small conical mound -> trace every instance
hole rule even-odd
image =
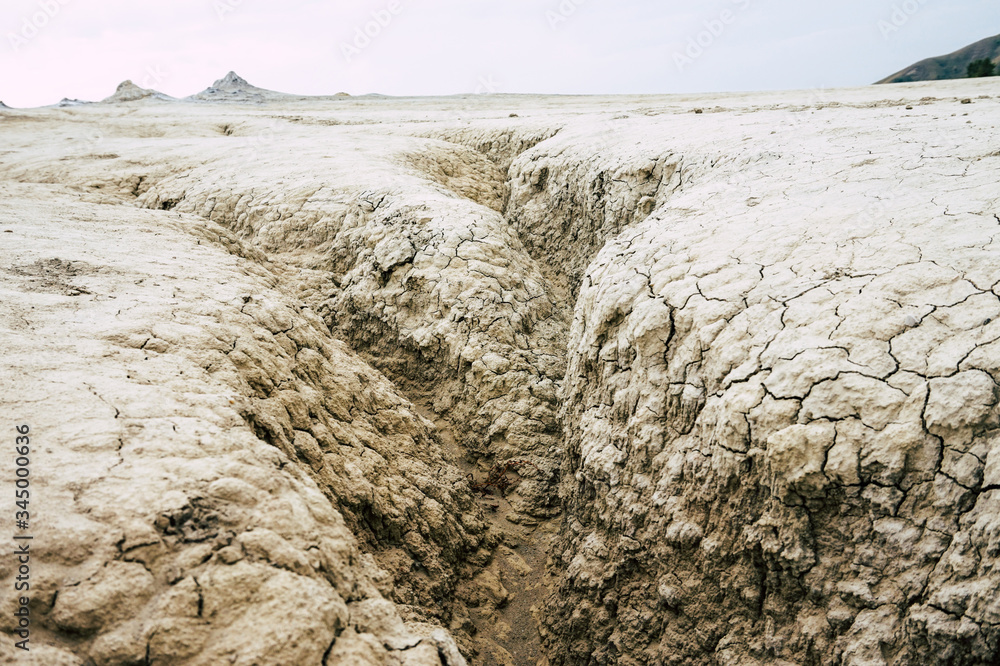
[[[255,88],[248,83],[248,82],[233,71],[230,71],[225,77],[215,82],[213,87],[221,89],[244,88]]]
[[[136,85],[130,80],[126,80],[121,83],[113,95],[103,100],[103,102],[130,102],[150,98],[166,100],[171,99],[170,97],[152,89],[147,89]]]
[[[191,101],[200,101],[261,104],[266,102],[311,99],[307,97],[279,92],[261,88],[250,83],[234,71],[230,71],[222,78],[215,81],[212,86],[198,93],[184,99]],[[331,97],[339,98],[350,96],[345,93],[339,93]]]
[[[215,101],[245,103],[262,103],[266,101],[287,99],[293,96],[257,87],[251,84],[231,70],[226,76],[214,82],[212,86],[197,94],[190,96],[188,100]]]

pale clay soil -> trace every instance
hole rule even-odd
[[[0,108],[0,382],[8,445],[21,422],[31,427],[31,651],[14,649],[16,561],[0,557],[0,662],[39,665],[227,664],[564,665],[974,665],[1000,662],[1000,264],[1000,79],[774,93],[627,97],[285,98],[226,79],[223,91],[172,102],[126,86],[104,103],[28,110]],[[509,488],[482,485],[498,464]],[[12,481],[15,456],[0,456],[0,475]],[[14,534],[13,499],[2,523]]]

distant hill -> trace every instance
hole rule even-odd
[[[967,67],[972,61],[987,58],[1000,66],[1000,35],[996,35],[974,43],[950,54],[926,59],[916,63],[884,79],[877,82],[878,84],[965,78],[967,74]]]
[[[131,80],[126,80],[121,83],[114,94],[101,101],[105,103],[112,103],[129,102],[141,100],[152,99],[163,101],[172,101],[173,98],[155,90],[143,88],[134,84]],[[85,103],[78,100],[64,100],[59,105],[61,106]],[[64,104],[64,102],[69,102],[72,104]]]
[[[276,101],[287,101],[311,99],[328,99],[346,97],[351,97],[346,93],[338,93],[332,96],[314,97],[309,97],[278,92],[257,87],[249,83],[231,70],[226,76],[218,80],[211,86],[199,93],[186,97],[184,101],[198,101],[244,103],[260,103]]]
[[[199,93],[189,96],[186,100],[213,101],[248,103],[258,103],[292,97],[286,94],[260,88],[249,83],[231,70],[224,78],[218,80],[210,87]]]

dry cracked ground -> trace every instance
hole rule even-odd
[[[0,661],[41,665],[230,664],[567,665],[992,665],[1000,660],[1000,191],[1000,85],[987,79],[832,91],[708,96],[573,98],[518,96],[292,99],[240,104],[145,98],[63,108],[0,111],[0,380],[5,421],[4,494],[13,506],[14,424],[31,426],[31,651],[15,649],[16,561],[0,557]],[[13,508],[2,513],[6,534],[15,534]]]

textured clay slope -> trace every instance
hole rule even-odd
[[[998,648],[998,579],[993,570],[997,508],[994,446],[998,439],[997,382],[1000,378],[1000,273],[996,270],[998,144],[982,144],[983,124],[948,115],[911,123],[905,140],[833,125],[865,114],[844,112],[819,133],[805,125],[755,138],[759,157],[692,165],[692,182],[646,219],[606,242],[580,282],[562,398],[571,489],[561,555],[566,574],[547,621],[553,663],[688,663],[694,654],[731,664],[766,663],[992,663]],[[571,203],[521,223],[543,232],[559,219],[589,229],[601,216],[560,185]],[[563,156],[577,147],[560,145],[560,136],[545,145]],[[590,165],[582,160],[562,166],[571,175]],[[561,176],[585,191],[587,178]],[[788,163],[796,165],[796,179],[787,179]]]
[[[997,98],[996,82],[982,81],[867,90],[689,98],[479,98],[289,102],[248,106],[176,103],[0,113],[4,295],[2,302],[5,404],[36,431],[39,549],[33,615],[41,663],[529,664],[989,664],[1000,656],[996,519],[1000,314]]]
[[[387,381],[327,333],[320,319],[276,288],[279,279],[260,265],[261,257],[220,228],[197,219],[80,202],[79,195],[44,186],[5,185],[0,220],[23,244],[4,256],[4,357],[17,371],[3,376],[6,403],[32,427],[36,525],[32,585],[35,641],[52,645],[31,650],[32,663],[320,663],[326,654],[349,655],[374,663],[439,663],[438,652],[458,654],[453,639],[429,626],[406,626],[383,592],[399,592],[354,536],[392,543],[448,584],[447,570],[482,541],[483,528],[467,491],[454,492],[427,424]],[[437,607],[450,591],[410,582],[411,603]],[[4,630],[13,631],[14,596],[6,596]],[[11,641],[4,641],[4,653],[13,659]]]

